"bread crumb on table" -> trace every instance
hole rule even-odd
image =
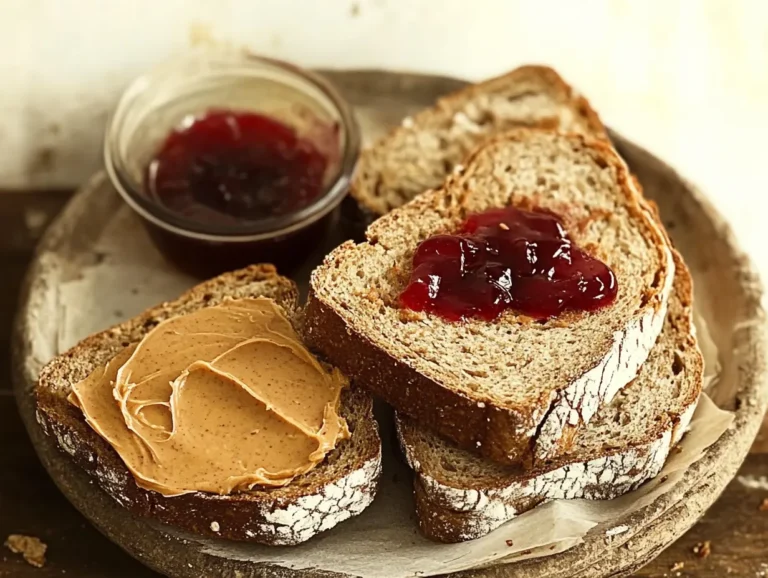
[[[220,530],[220,526],[218,522],[214,521],[210,523],[210,529],[214,532],[219,532]]]
[[[676,562],[670,569],[671,572],[675,572],[679,571],[683,569],[685,565],[684,562]]]
[[[708,540],[703,542],[697,543],[693,548],[693,553],[697,555],[700,558],[707,558],[711,553],[711,541]]]
[[[768,512],[768,498],[764,498],[759,507],[759,511],[764,512]]]
[[[22,554],[25,561],[31,565],[40,568],[46,564],[45,555],[47,548],[46,544],[36,537],[17,534],[11,534],[5,541],[5,546],[12,552],[16,554]]]

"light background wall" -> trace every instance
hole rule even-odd
[[[125,83],[155,62],[191,46],[229,44],[313,66],[344,68],[373,67],[442,73],[478,80],[530,61],[551,64],[588,96],[608,124],[659,155],[703,187],[734,224],[744,244],[757,254],[768,239],[765,213],[768,208],[768,149],[764,135],[768,125],[768,0],[179,0],[0,0],[0,189],[76,185],[98,168],[100,138],[105,117]]]

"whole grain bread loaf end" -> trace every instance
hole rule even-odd
[[[553,69],[545,66],[526,65],[500,76],[467,87],[439,99],[433,106],[405,120],[397,127],[363,151],[343,211],[348,228],[361,238],[365,227],[378,217],[405,203],[426,190],[440,186],[450,171],[480,144],[496,134],[518,127],[536,127],[583,133],[608,140],[607,134],[598,116],[586,99],[577,94]]]
[[[676,278],[663,331],[637,378],[616,395],[612,403],[601,408],[587,427],[577,433],[570,451],[525,473],[500,465],[458,448],[406,417],[398,415],[397,426],[402,449],[415,473],[414,486],[420,527],[428,537],[445,542],[456,542],[477,538],[541,503],[554,499],[611,499],[636,488],[659,473],[672,447],[681,439],[694,412],[702,387],[703,360],[694,335],[692,320],[692,288],[690,276],[680,257],[676,253]]]
[[[355,381],[381,396],[399,411],[462,446],[501,462],[516,464],[555,458],[567,450],[575,432],[636,375],[661,331],[674,272],[672,253],[664,234],[622,161],[608,143],[580,135],[522,128],[491,139],[467,160],[466,167],[452,175],[440,189],[426,192],[376,221],[367,231],[367,241],[356,245],[348,241],[333,251],[313,273],[306,313],[306,340]],[[544,207],[560,215],[575,242],[609,265],[617,276],[619,290],[615,304],[591,313],[568,313],[540,324],[510,310],[492,323],[471,319],[459,324],[401,308],[398,297],[410,274],[412,255],[418,243],[435,234],[455,231],[468,214],[508,205]]]
[[[278,275],[272,265],[256,265],[212,279],[195,287],[177,299],[157,306],[137,317],[86,339],[53,360],[42,370],[36,389],[38,422],[45,432],[88,473],[107,494],[133,513],[201,535],[276,545],[290,545],[302,542],[365,509],[373,501],[381,465],[381,445],[370,396],[359,390],[344,391],[340,413],[347,421],[353,436],[338,445],[316,468],[282,488],[265,488],[223,496],[199,492],[169,498],[140,488],[115,450],[86,423],[80,411],[66,400],[72,386],[126,347],[138,341],[161,321],[219,303],[225,298],[267,297],[273,299],[292,317],[297,313],[298,292],[294,282]]]

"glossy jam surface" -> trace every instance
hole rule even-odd
[[[607,265],[578,248],[568,236],[559,218],[552,213],[507,207],[472,215],[465,221],[458,233],[433,236],[419,244],[413,258],[413,267],[409,283],[400,297],[401,303],[410,310],[430,312],[452,321],[475,317],[491,321],[508,308],[540,320],[553,317],[565,311],[590,311],[609,305],[616,299],[617,282],[613,272]]]
[[[272,118],[257,113],[220,110],[212,110],[168,134],[146,170],[145,193],[165,208],[186,219],[208,225],[223,226],[248,223],[269,217],[285,215],[306,207],[323,193],[328,159],[313,141],[299,136],[294,129]]]

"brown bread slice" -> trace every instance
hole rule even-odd
[[[349,241],[333,251],[312,275],[306,319],[308,341],[355,381],[377,393],[398,410],[459,444],[500,462],[521,463],[556,457],[566,451],[575,431],[637,374],[661,329],[674,272],[672,257],[665,235],[645,204],[623,161],[607,143],[579,135],[522,129],[493,138],[467,159],[466,168],[452,175],[441,189],[429,191],[376,221],[367,231],[367,242],[356,245]],[[558,212],[575,241],[612,267],[618,279],[619,293],[614,305],[592,313],[570,313],[540,324],[510,311],[491,323],[473,319],[462,323],[447,322],[436,316],[401,309],[397,300],[410,272],[412,255],[419,242],[432,235],[455,230],[468,214],[510,204],[539,206]]]
[[[690,275],[681,259],[676,255],[676,280],[662,334],[636,379],[616,396],[611,404],[600,409],[588,426],[576,434],[572,451],[525,474],[489,461],[444,440],[405,417],[398,415],[397,424],[401,446],[416,475],[414,483],[419,524],[425,534],[434,539],[447,542],[463,541],[480,537],[518,515],[547,500],[580,498],[610,499],[632,490],[659,473],[671,449],[681,438],[690,420],[701,392],[703,361],[693,332],[691,299],[692,291]]]
[[[199,492],[170,498],[139,488],[119,456],[109,444],[87,425],[80,411],[66,400],[72,386],[113,357],[123,348],[138,341],[152,328],[165,319],[219,303],[226,297],[239,298],[262,296],[272,298],[291,316],[297,314],[298,292],[294,282],[278,275],[272,265],[256,265],[225,274],[195,287],[175,300],[157,306],[137,317],[86,339],[53,360],[42,370],[36,389],[38,423],[113,499],[134,513],[202,535],[277,545],[290,545],[300,543],[350,517],[358,514],[373,501],[380,471],[381,447],[377,425],[373,417],[371,397],[361,391],[347,391],[343,394],[341,412],[352,432],[351,438],[342,442],[312,471],[297,478],[286,487],[262,489],[222,496]]]
[[[536,127],[583,133],[606,139],[607,135],[599,118],[586,99],[578,95],[553,69],[544,66],[528,65],[445,96],[438,100],[434,106],[404,120],[401,125],[362,152],[349,197],[345,201],[344,212],[350,224],[365,226],[380,216],[401,205],[428,189],[438,187],[456,164],[460,162],[483,141],[500,132],[519,127]]]

